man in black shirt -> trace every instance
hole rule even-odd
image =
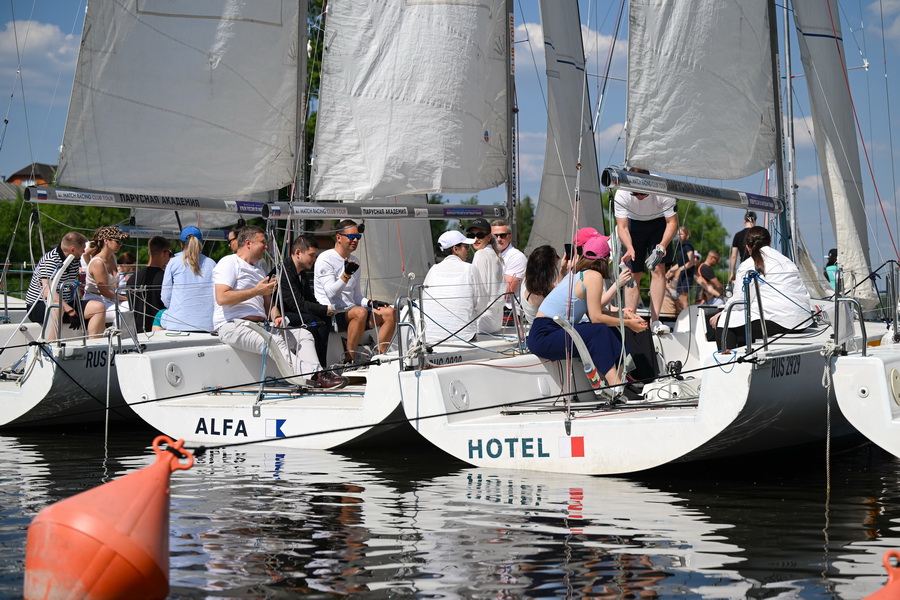
[[[276,304],[280,307],[287,323],[292,327],[306,326],[313,336],[320,365],[327,365],[326,358],[328,338],[331,327],[331,317],[334,313],[333,307],[318,303],[314,293],[314,275],[312,271],[318,252],[318,243],[314,237],[301,235],[295,239],[291,247],[290,255],[284,260]]]
[[[729,270],[730,268],[729,283],[733,282],[736,274],[736,270],[738,265],[749,257],[744,241],[747,232],[750,228],[755,226],[757,218],[756,213],[752,211],[746,211],[744,218],[744,228],[735,234],[732,243]]]
[[[166,265],[171,257],[170,242],[161,236],[154,236],[148,241],[149,259],[148,265],[139,269],[132,281],[133,293],[133,306],[136,330],[140,333],[151,331],[158,313],[165,308],[161,298],[161,290]]]

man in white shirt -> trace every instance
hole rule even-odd
[[[246,325],[251,322],[258,323],[266,322],[271,313],[275,327],[281,327],[282,320],[277,307],[271,306],[271,296],[277,287],[277,279],[267,275],[260,266],[267,248],[267,236],[263,230],[252,225],[242,228],[238,237],[236,253],[222,258],[214,268],[213,273],[216,305],[213,318],[213,325],[222,342],[238,349],[261,355],[267,350],[262,336]],[[290,337],[287,342],[279,335],[272,335],[279,350],[287,361],[293,364],[295,374],[313,374],[312,381],[314,386],[321,389],[337,389],[347,385],[347,379],[321,370],[312,334],[305,329],[286,329]]]
[[[618,190],[615,196],[615,212],[617,232],[624,250],[621,262],[631,269],[635,280],[639,282],[646,265],[651,274],[650,295],[650,329],[654,334],[669,334],[669,327],[659,322],[659,315],[666,287],[665,270],[663,261],[666,251],[678,228],[678,218],[675,210],[676,199],[666,196]],[[640,298],[640,289],[636,285],[625,289],[625,307],[636,311]],[[631,168],[633,172],[648,173],[645,169]]]
[[[503,310],[507,288],[502,261],[499,254],[499,249],[493,239],[491,226],[485,218],[478,218],[471,223],[467,229],[468,236],[476,238],[473,246],[475,253],[472,263],[476,273],[476,314],[480,314],[477,324],[479,333],[494,333],[499,332],[502,326]]]
[[[347,332],[347,362],[352,363],[355,359],[356,351],[365,329],[377,326],[378,336],[378,352],[383,353],[387,351],[395,331],[396,319],[394,308],[385,302],[365,297],[361,292],[359,268],[359,259],[351,253],[358,247],[362,234],[354,220],[346,219],[339,222],[336,227],[336,239],[334,248],[319,254],[314,266],[314,291],[318,303],[335,306],[336,310],[347,310],[334,315],[339,330]]]
[[[508,295],[505,304],[507,311],[511,310],[514,304],[514,298],[519,298],[519,288],[524,277],[527,264],[527,258],[524,253],[512,246],[512,233],[509,225],[505,220],[500,219],[492,221],[492,236],[496,239],[503,263]]]
[[[443,260],[430,268],[425,278],[422,303],[425,316],[425,332],[426,342],[431,345],[446,341],[471,341],[476,333],[474,289],[476,285],[476,274],[473,266],[467,262],[469,247],[476,241],[455,230],[444,232],[438,239],[438,245],[444,256]]]

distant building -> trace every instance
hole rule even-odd
[[[5,181],[9,183],[24,186],[42,186],[49,185],[53,180],[53,176],[57,165],[51,165],[40,163],[35,163],[26,167],[7,177]]]

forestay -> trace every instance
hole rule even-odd
[[[767,3],[759,0],[697,0],[690,2],[674,0],[631,0],[629,23],[629,62],[626,155],[629,164],[665,174],[714,179],[738,179],[763,170],[776,161],[776,120]]]
[[[254,193],[277,189],[291,182],[295,171],[298,103],[298,58],[305,57],[305,47],[301,48],[297,23],[306,21],[305,3],[264,0],[242,3],[201,0],[185,3],[172,0],[91,1],[88,8],[60,161],[59,178],[61,185],[128,193],[189,197],[242,198]]]
[[[580,218],[575,227],[590,226],[603,231],[600,182],[592,124],[592,113],[586,78],[580,17],[577,0],[541,0],[540,5],[548,90],[547,138],[539,200],[537,210],[526,253],[543,244],[557,245],[572,238],[572,215],[575,204],[577,165],[582,165],[578,186],[580,201]]]
[[[814,131],[819,163],[838,250],[838,262],[844,273],[844,289],[852,291],[852,295],[871,307],[878,301],[873,285],[869,281],[857,288],[857,284],[869,275],[869,247],[856,131],[854,123],[852,102],[847,77],[838,7],[834,0],[793,0],[794,14],[814,125]]]
[[[478,3],[333,0],[327,6],[325,44],[310,192],[315,200],[358,200],[436,192],[474,192],[498,186],[507,179],[507,77],[508,69],[507,18],[504,0],[490,0]]]

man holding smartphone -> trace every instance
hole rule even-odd
[[[615,212],[617,231],[624,251],[621,262],[630,268],[636,281],[640,281],[641,275],[646,267],[651,273],[650,296],[650,328],[652,333],[660,335],[670,333],[670,328],[658,321],[666,286],[663,261],[666,251],[678,228],[675,198],[654,194],[617,190],[615,197]],[[626,309],[636,310],[640,299],[639,286],[625,288]],[[630,168],[632,172],[648,174],[646,169]]]

